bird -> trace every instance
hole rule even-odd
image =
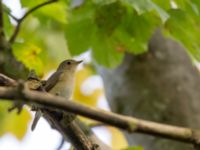
[[[67,99],[69,99],[72,97],[75,81],[75,74],[77,67],[82,61],[83,60],[77,61],[72,59],[68,59],[63,61],[62,61],[55,72],[46,80],[48,81],[43,82],[44,86],[44,90],[49,93],[54,95],[63,97]],[[31,128],[32,132],[35,128],[37,124],[37,123],[42,115],[42,111],[39,109],[38,109],[35,114],[35,117],[32,124]]]

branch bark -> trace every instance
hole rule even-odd
[[[0,87],[0,98],[11,100],[15,101],[21,99],[21,101],[27,104],[31,105],[36,104],[41,107],[47,107],[53,110],[58,108],[60,111],[64,111],[71,112],[77,114],[96,120],[100,121],[127,131],[131,133],[135,132],[149,135],[156,136],[173,140],[180,141],[196,145],[200,145],[200,131],[198,130],[187,128],[169,125],[144,120],[126,116],[116,114],[111,112],[107,112],[102,110],[88,107],[68,100],[62,97],[52,95],[48,93],[43,93],[35,91],[31,91],[26,88],[20,88],[24,86],[18,86],[14,87]]]

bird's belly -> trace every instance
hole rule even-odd
[[[73,86],[71,85],[72,86],[67,86],[67,84],[65,83],[57,83],[49,92],[52,94],[68,98],[71,98],[73,90]]]

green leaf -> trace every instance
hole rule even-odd
[[[100,30],[108,35],[108,36],[120,25],[124,15],[126,14],[126,7],[119,1],[118,1],[104,5],[96,6],[95,17],[95,22],[98,28],[98,30]]]
[[[113,38],[115,38],[117,42],[123,46],[125,50],[126,50],[135,54],[139,54],[144,52],[148,50],[148,43],[150,38],[155,30],[161,23],[160,19],[155,17],[153,13],[145,13],[141,15],[136,14],[132,13],[129,13],[125,16],[124,16],[123,20],[120,26],[115,31],[113,35]]]
[[[118,47],[113,39],[108,37],[105,35],[101,33],[96,33],[97,37],[93,39],[92,46],[92,55],[96,62],[107,67],[115,67],[121,63],[124,55],[125,54],[119,51],[118,52]]]
[[[132,146],[134,147],[129,147],[125,149],[121,149],[124,150],[144,150],[143,147],[139,146]]]
[[[54,21],[56,21],[60,23],[65,24],[67,23],[67,5],[63,2],[59,1],[45,6],[39,9],[35,12],[33,14],[39,18],[43,23],[44,21],[48,23],[48,22],[51,18]]]
[[[41,3],[46,2],[46,0],[20,0],[22,7],[26,7],[30,8],[31,6],[31,8]]]
[[[165,10],[167,10],[171,8],[171,3],[170,5],[171,1],[172,0],[152,0],[153,2],[161,8]]]
[[[38,9],[31,14],[35,16],[42,22],[42,23],[47,25],[51,21],[56,21],[60,23],[65,24],[67,23],[67,8],[68,6],[66,2],[62,1],[56,1],[58,2],[51,3],[44,6]],[[43,3],[47,1],[45,0],[27,0],[21,0],[22,6],[28,8],[28,10],[34,8],[32,7],[38,6],[38,5]],[[59,17],[58,15],[59,13]]]
[[[144,13],[146,12],[150,12],[154,10],[155,10],[160,17],[163,22],[165,22],[169,17],[168,13],[163,9],[161,8],[153,2],[150,0],[124,0],[124,2],[126,2],[130,4],[130,6],[131,4],[134,9],[135,7],[135,9],[139,15]]]
[[[196,60],[200,61],[200,44],[199,42],[200,36],[199,32],[200,34],[199,22],[195,22],[200,20],[194,20],[191,15],[188,14],[184,11],[177,9],[175,10],[173,10],[169,11],[170,15],[171,15],[170,19],[166,22],[165,29],[166,33],[171,37],[182,43],[183,45],[190,53]]]
[[[93,34],[95,30],[95,25],[93,20],[94,16],[94,10],[92,5],[90,4],[92,3],[84,3],[82,6],[77,8],[73,9],[69,17],[69,22],[67,25],[65,35],[67,39],[67,42],[69,50],[72,55],[77,55],[87,50],[91,47],[91,41],[93,37]]]

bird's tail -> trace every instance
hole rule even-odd
[[[35,115],[31,128],[31,129],[33,132],[35,128],[41,116],[42,116],[42,112],[39,110],[37,111],[36,111]]]

